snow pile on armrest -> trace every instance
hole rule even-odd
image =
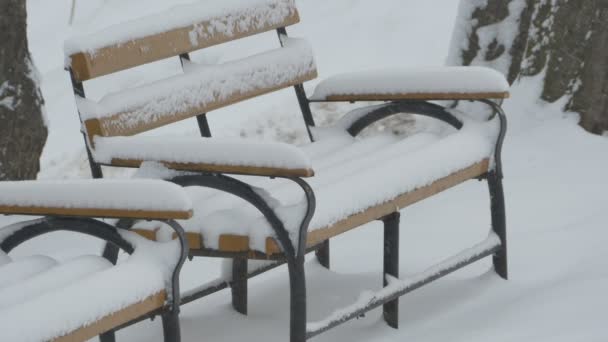
[[[331,96],[346,95],[358,95],[381,94],[393,95],[398,94],[419,94],[423,93],[436,94],[500,93],[508,92],[509,84],[501,73],[489,68],[479,67],[441,67],[437,68],[397,69],[384,69],[342,74],[334,76],[322,81],[316,88],[310,100],[322,101]]]
[[[95,147],[94,154],[97,161],[103,163],[111,163],[112,159],[139,160],[158,162],[165,162],[256,167],[262,167],[288,169],[308,169],[312,167],[311,161],[301,150],[294,146],[283,143],[273,142],[260,142],[242,139],[203,138],[199,137],[162,137],[134,136],[132,137],[113,137],[107,138],[99,137],[95,138]]]
[[[244,31],[258,28],[254,25],[274,25],[279,24],[292,15],[296,9],[294,0],[222,0],[220,1],[200,1],[186,5],[177,6],[165,11],[111,26],[99,31],[76,36],[66,41],[64,45],[64,51],[67,56],[80,52],[91,52],[110,45],[126,43],[133,40],[180,28],[186,27],[211,20],[211,27],[207,27],[207,31],[221,33],[227,36],[235,35],[231,26],[223,25],[223,22],[236,22],[240,30]],[[194,31],[191,35],[191,39],[195,44],[198,32]],[[224,17],[225,21],[212,21],[213,18]]]
[[[189,211],[192,207],[191,201],[182,188],[174,184],[158,180],[108,180],[97,180],[41,181],[24,181],[0,182],[0,206],[64,208],[101,209],[142,210],[149,211]]]

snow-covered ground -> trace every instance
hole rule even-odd
[[[378,310],[318,337],[317,341],[532,341],[602,341],[606,339],[604,309],[608,304],[608,271],[606,267],[608,234],[608,138],[590,135],[577,126],[577,115],[561,113],[559,104],[548,105],[537,101],[539,79],[529,79],[514,87],[512,97],[504,104],[511,123],[504,150],[505,186],[508,219],[511,280],[505,282],[489,271],[490,261],[479,263],[400,299],[400,331],[385,326]],[[288,30],[293,36],[306,36],[314,48],[321,77],[336,73],[385,66],[438,66],[445,63],[458,1],[452,0],[331,0],[298,0],[303,22]],[[68,26],[70,0],[28,0],[30,46],[40,73],[51,133],[43,155],[41,178],[88,177],[88,168],[68,76],[63,69],[63,39],[73,34],[142,13],[193,0],[79,0],[74,27]],[[406,277],[486,237],[489,226],[489,203],[485,183],[470,182],[402,211],[401,274]],[[185,306],[182,312],[183,341],[235,341],[257,339],[285,342],[287,334],[288,279],[284,268],[251,280],[248,318],[233,312],[227,291]],[[332,240],[332,272],[322,269],[313,259],[307,264],[310,320],[316,320],[355,300],[361,291],[381,286],[382,232],[377,222]],[[305,139],[293,90],[289,89],[209,114],[213,133],[218,136],[246,136],[300,143]],[[178,61],[168,61],[107,77],[86,84],[88,94],[97,99],[110,90],[135,86],[179,71]],[[15,251],[15,257],[41,252],[65,259],[76,254],[98,252],[99,243],[79,236],[59,232],[31,242]],[[195,61],[215,63],[246,55],[278,45],[274,32],[194,54]],[[184,289],[215,278],[222,268],[218,260],[198,259],[184,267]],[[159,320],[138,324],[119,333],[119,341],[161,341]],[[347,106],[332,105],[314,107],[322,123],[334,120]],[[196,135],[197,129],[194,120],[188,120],[160,133]],[[110,172],[123,177],[125,172]],[[312,91],[313,81],[306,88]]]

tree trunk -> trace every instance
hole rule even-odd
[[[450,63],[460,65],[484,65],[493,67],[506,74],[512,84],[518,77],[533,76],[545,72],[541,98],[550,103],[566,97],[568,100],[564,110],[580,113],[582,127],[593,133],[600,134],[608,129],[608,0],[461,0],[460,13],[451,51]]]
[[[32,63],[28,48],[26,24],[26,0],[3,0],[0,5],[0,180],[11,180],[34,179],[39,171],[39,161],[47,136],[47,132],[42,112],[43,100],[36,81],[36,71]]]

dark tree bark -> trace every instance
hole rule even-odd
[[[456,29],[466,33],[466,37],[455,35],[455,39],[466,39],[464,43],[454,42],[451,60],[453,64],[479,64],[492,66],[505,73],[512,84],[519,77],[539,75],[544,70],[545,76],[541,98],[548,102],[554,102],[564,97],[569,99],[564,110],[580,113],[582,127],[593,133],[600,134],[608,129],[608,0],[488,0],[487,3],[473,0],[461,0],[461,17]],[[499,32],[515,30],[516,35],[506,35],[496,34],[497,39],[487,40],[488,32],[493,30]],[[505,60],[509,62],[507,66],[503,65]],[[479,39],[485,35],[486,39]]]
[[[34,179],[39,171],[39,161],[47,136],[47,131],[42,114],[43,100],[36,81],[36,72],[32,63],[28,48],[26,23],[26,0],[1,0],[0,5],[0,180],[11,180]]]

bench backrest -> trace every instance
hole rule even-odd
[[[66,42],[65,49],[70,58],[68,67],[70,72],[82,122],[86,131],[88,147],[94,147],[94,137],[100,137],[133,135],[194,116],[200,117],[201,132],[209,131],[204,113],[247,99],[291,86],[299,90],[303,82],[315,78],[317,74],[310,48],[302,41],[286,38],[285,27],[299,22],[299,15],[294,0],[252,0],[248,1],[218,0],[210,7],[209,2],[177,7],[156,16],[147,17],[109,28],[94,35],[77,37]],[[83,82],[94,78],[170,57],[179,56],[183,64],[189,57],[188,52],[276,29],[280,34],[282,48],[217,66],[196,67],[198,71],[177,76],[116,94],[109,94],[97,104],[85,99]],[[154,98],[153,104],[149,102],[150,97]]]

